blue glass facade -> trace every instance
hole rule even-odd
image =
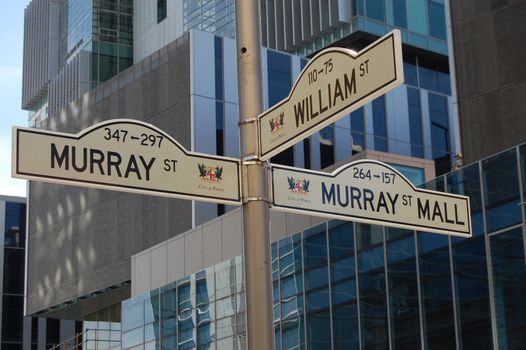
[[[301,142],[273,157],[272,163],[317,170],[345,161],[360,151],[373,150],[435,160],[437,175],[450,171],[454,157],[459,151],[458,133],[456,119],[453,110],[450,82],[447,60],[443,58],[435,61],[408,51],[404,53],[405,84],[369,103]],[[194,128],[194,151],[235,157],[239,157],[239,141],[238,128],[231,128],[237,121],[237,80],[235,43],[232,39],[219,37],[203,32],[192,32],[192,53],[191,94],[193,123],[200,126]],[[293,84],[308,61],[304,58],[270,49],[262,48],[263,93],[265,109],[269,108],[288,96]],[[196,208],[197,215],[196,226],[203,223],[230,209],[212,204],[197,203]]]
[[[23,326],[24,284],[25,248],[26,204],[8,201],[2,201],[5,206],[5,213],[0,213],[0,217],[4,217],[4,239],[0,246],[3,257],[2,285],[1,294],[2,309],[0,322],[1,324],[1,349],[12,349],[22,348],[24,328]]]
[[[59,50],[60,64],[62,66],[69,62],[82,50],[91,52],[91,88],[95,87],[100,83],[105,81],[132,65],[133,61],[133,0],[125,0],[106,1],[102,0],[68,0],[61,3],[60,20],[60,46]]]
[[[276,349],[466,349],[522,349],[525,343],[526,325],[524,294],[526,290],[525,232],[524,225],[524,184],[526,180],[526,145],[522,145],[439,177],[422,186],[470,196],[473,225],[473,237],[468,239],[334,220],[291,235],[272,244],[272,274]],[[123,349],[151,342],[166,348],[162,332],[172,333],[172,348],[193,349],[243,348],[245,333],[244,325],[243,282],[241,256],[123,303]],[[150,315],[137,320],[139,308]],[[141,338],[132,338],[134,334],[141,334]],[[133,321],[133,327],[124,326]],[[171,302],[163,302],[167,297]]]
[[[272,159],[272,163],[322,169],[351,156],[351,152],[342,150],[348,145],[342,135],[350,135],[352,144],[359,146],[361,150],[372,149],[379,151],[397,153],[410,156],[436,160],[436,174],[442,174],[451,170],[451,159],[455,152],[451,117],[451,86],[447,63],[443,62],[433,62],[426,58],[407,53],[404,57],[404,69],[405,79],[404,94],[387,94],[376,99],[364,107],[358,109],[342,120],[320,131],[302,150],[303,163],[298,164],[295,153],[291,147]],[[266,50],[266,73],[267,105],[270,107],[287,97],[295,79],[294,71],[300,71],[306,62],[302,59],[299,63],[290,55],[271,50]],[[216,82],[228,78],[216,69]],[[399,129],[395,124],[404,125],[405,130],[395,134],[394,130]],[[311,157],[319,160],[319,164],[312,164]],[[388,107],[389,97],[396,100]],[[347,156],[338,158],[337,154],[346,154]],[[408,121],[402,122],[401,116]],[[423,123],[427,119],[430,123]]]
[[[363,31],[381,36],[395,28],[400,29],[402,33],[402,41],[407,44],[444,55],[448,55],[445,7],[444,0],[351,0],[350,19],[346,19],[349,23],[344,23],[339,27],[334,28],[322,37],[318,38],[304,47],[299,48],[296,53],[303,55],[308,55],[356,31]]]
[[[439,174],[449,171],[451,167],[451,160],[456,152],[455,143],[454,116],[451,112],[452,104],[449,74],[446,62],[432,64],[426,59],[407,53],[404,58],[405,85],[371,102],[306,140],[298,147],[288,149],[272,158],[271,162],[319,170],[349,158],[356,152],[369,149],[441,161],[441,166],[437,168]],[[229,39],[215,37],[211,40],[205,39],[209,34],[202,33],[202,46],[211,46],[195,53],[195,66],[202,67],[193,74],[194,117],[200,126],[195,135],[197,151],[235,157],[239,156],[239,148],[231,146],[238,143],[236,131],[231,131],[228,127],[237,116],[233,110],[237,104],[237,96],[233,96],[232,89],[237,87],[235,67],[233,63],[235,56],[234,48]],[[294,82],[307,61],[292,55],[268,49],[263,49],[263,65],[265,108],[269,108],[288,96]],[[432,118],[433,124],[427,122]],[[211,134],[216,135],[214,140]]]

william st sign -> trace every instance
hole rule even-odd
[[[12,176],[27,179],[154,195],[192,199],[230,204],[241,204],[240,179],[240,163],[238,159],[188,152],[177,141],[161,130],[149,124],[135,120],[117,119],[97,124],[77,134],[69,134],[30,128],[14,127],[13,132],[13,147]]]
[[[259,116],[259,140],[262,160],[266,160],[330,124],[377,97],[382,95],[403,83],[403,64],[400,34],[399,30],[394,30],[370,45],[358,53],[344,48],[329,48],[322,51],[313,58],[301,72],[288,97],[283,100]]]
[[[395,169],[383,163],[372,160],[361,160],[349,163],[330,173],[312,171],[276,165],[272,166],[272,208],[279,210],[374,224],[468,237],[471,233],[469,197],[415,188],[410,181]]]

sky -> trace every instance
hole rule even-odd
[[[0,45],[1,49],[0,54],[0,195],[21,196],[26,196],[26,180],[11,179],[11,138],[12,126],[27,126],[29,114],[21,109],[21,102],[23,39],[24,10],[30,0],[0,0]]]

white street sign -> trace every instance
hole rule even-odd
[[[410,181],[395,169],[381,162],[372,160],[361,160],[346,164],[332,173],[326,173],[276,165],[272,165],[272,207],[279,210],[338,219],[348,220],[466,237],[471,236],[471,217],[468,197],[454,194],[415,188]]]
[[[76,134],[70,134],[30,128],[13,127],[13,151],[12,176],[26,179],[153,195],[174,197],[230,204],[241,204],[240,181],[240,163],[238,159],[188,152],[175,140],[165,132],[149,124],[134,120],[116,119],[97,124]]]
[[[322,51],[313,58],[301,72],[288,97],[258,116],[259,124],[259,136],[261,159],[266,160],[330,124],[377,97],[402,84],[404,80],[403,73],[402,47],[399,30],[394,30],[358,53],[342,48],[329,48]]]

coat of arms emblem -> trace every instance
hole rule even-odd
[[[209,182],[218,182],[222,180],[222,174],[223,168],[218,166],[208,166],[204,164],[198,164],[199,173],[199,177],[203,180]]]
[[[276,118],[269,120],[270,127],[271,129],[271,133],[273,133],[281,129],[284,125],[284,112],[281,112]]]

